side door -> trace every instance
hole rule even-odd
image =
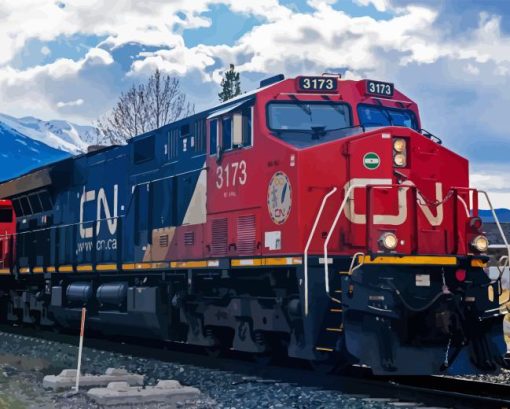
[[[210,255],[215,257],[241,255],[250,255],[259,254],[261,250],[260,241],[259,210],[254,204],[254,190],[250,183],[250,163],[254,163],[252,122],[253,108],[248,105],[238,107],[230,111],[208,118],[207,124],[209,144],[209,153],[207,161],[208,169],[208,190],[207,210],[209,223],[206,241]],[[258,169],[251,169],[253,180]]]

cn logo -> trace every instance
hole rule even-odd
[[[101,230],[102,221],[106,221],[107,226],[110,234],[113,235],[116,233],[117,229],[118,201],[118,185],[114,185],[113,190],[113,216],[111,213],[104,189],[100,188],[97,193],[97,196],[95,190],[85,191],[85,187],[81,196],[80,203],[80,235],[82,239],[93,238],[93,227],[83,227],[84,219],[84,208],[87,202],[96,202],[96,236],[98,236]]]
[[[408,215],[407,196],[406,194],[409,188],[401,187],[398,193],[398,215],[389,215],[385,214],[379,215],[374,214],[372,223],[375,225],[379,224],[398,225],[405,223]],[[435,216],[427,205],[425,200],[418,190],[417,197],[418,207],[430,224],[432,226],[440,226],[443,221],[443,206],[442,202],[443,198],[442,187],[442,183],[436,182],[435,188],[436,200],[439,204],[436,207],[436,214]],[[366,224],[366,215],[356,213],[354,208],[355,204],[354,197],[355,188],[350,192],[350,198],[344,211],[345,215],[349,221],[355,224]],[[354,178],[347,182],[344,187],[346,194],[351,186],[362,187],[369,185],[391,185],[392,179],[384,179]],[[413,182],[409,181],[405,181],[401,185],[414,186]]]

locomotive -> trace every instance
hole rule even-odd
[[[0,184],[0,312],[2,320],[44,327],[77,328],[82,306],[88,309],[87,327],[103,334],[132,335],[202,346],[211,351],[231,349],[263,357],[283,353],[294,358],[340,366],[367,365],[377,374],[403,374],[472,373],[498,370],[504,364],[503,311],[499,302],[500,280],[491,278],[484,272],[488,244],[478,212],[478,197],[487,195],[469,187],[468,160],[443,147],[440,139],[422,129],[417,104],[389,83],[371,80],[345,80],[336,75],[308,76],[286,79],[280,75],[262,81],[259,88],[207,110],[131,139],[126,145],[106,147],[56,162]]]

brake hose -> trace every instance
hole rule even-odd
[[[433,297],[428,303],[423,306],[418,308],[416,307],[411,306],[403,297],[398,289],[390,282],[388,284],[391,286],[401,301],[407,309],[413,312],[421,312],[429,308],[443,295],[444,295],[443,291],[440,292]]]

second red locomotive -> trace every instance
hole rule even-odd
[[[7,229],[2,240],[11,255],[2,280],[4,319],[44,325],[75,326],[83,304],[89,309],[89,326],[106,333],[133,334],[218,348],[231,348],[263,356],[282,349],[290,356],[315,361],[368,365],[378,374],[468,373],[497,370],[503,364],[504,344],[499,300],[500,284],[485,275],[487,241],[478,215],[478,192],[469,187],[468,161],[442,146],[439,139],[422,130],[417,105],[387,82],[343,80],[336,76],[285,78],[278,76],[261,83],[261,88],[214,108],[140,136],[123,146],[113,147],[65,160],[0,185],[0,197],[11,200],[16,214],[16,233]]]

